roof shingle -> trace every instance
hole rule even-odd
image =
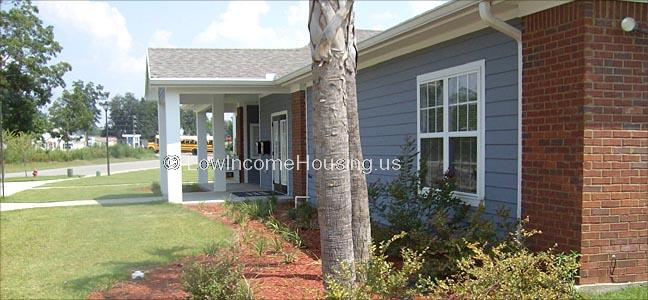
[[[267,74],[276,74],[277,79],[310,63],[310,51],[307,47],[288,49],[228,49],[206,48],[148,48],[148,69],[150,78],[248,78],[265,79]],[[357,41],[361,41],[378,33],[380,31],[362,30],[356,30]]]

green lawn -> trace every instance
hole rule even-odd
[[[644,285],[640,286],[631,287],[612,292],[597,294],[588,294],[584,293],[582,294],[583,298],[590,300],[643,300],[648,299],[648,285]]]
[[[47,176],[40,176],[34,177],[30,175],[27,177],[17,177],[5,178],[5,182],[17,182],[38,181],[44,181],[60,179],[63,179],[72,178],[65,175]],[[82,176],[74,176],[74,178],[78,178]]]
[[[70,207],[37,209],[3,212],[0,217],[1,240],[0,247],[0,299],[35,298],[45,299],[58,298],[84,298],[90,291],[106,288],[116,281],[128,279],[132,271],[166,263],[184,256],[198,254],[215,241],[231,239],[231,233],[228,228],[182,206],[155,203],[144,205]]]
[[[63,162],[56,161],[50,162],[35,162],[27,163],[27,172],[29,176],[31,173],[34,169],[42,170],[58,168],[63,168],[87,165],[106,164],[106,158],[99,158],[97,159],[82,160],[78,160]],[[112,163],[133,161],[146,160],[150,160],[159,159],[153,154],[147,156],[139,158],[132,157],[124,158],[115,158],[111,157],[110,162]],[[5,164],[5,173],[19,172],[23,172],[26,168],[20,163],[13,163],[9,164]]]
[[[89,176],[77,179],[50,183],[44,185],[36,188],[17,193],[0,200],[2,202],[49,202],[58,201],[89,200],[93,199],[97,200],[138,197],[156,196],[160,193],[153,188],[153,183],[159,182],[159,169],[146,170],[116,174],[109,176]],[[183,182],[187,184],[184,189],[186,191],[197,191],[196,187],[190,183],[197,182],[197,171],[183,168]],[[213,172],[208,172],[210,181],[213,177]]]

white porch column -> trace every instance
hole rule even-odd
[[[164,93],[160,92],[158,103],[158,141],[158,146],[160,162],[160,181],[159,181],[161,193],[162,193],[163,197],[168,199],[167,178],[167,173],[166,169],[164,165],[164,159],[166,156],[166,147],[161,146],[166,139],[165,120],[165,112]],[[164,90],[161,88],[162,92]]]
[[[207,168],[201,168],[207,166],[209,164],[201,164],[202,161],[207,162],[207,141],[206,118],[206,111],[200,111],[196,113],[196,123],[197,145],[198,177],[198,185],[206,187],[208,183],[208,179]]]
[[[160,146],[165,148],[165,158],[167,162],[166,178],[167,196],[168,201],[174,203],[182,203],[182,173],[181,156],[180,133],[180,98],[178,93],[171,90],[167,89],[164,104],[164,114],[165,122],[161,125],[164,127],[165,137]]]
[[[212,106],[213,143],[213,160],[219,159],[224,160],[226,157],[224,143],[224,135],[225,131],[224,120],[224,99],[223,95],[214,95]],[[216,166],[214,169],[214,176],[213,191],[226,191],[226,169],[219,170]]]

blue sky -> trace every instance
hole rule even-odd
[[[147,47],[281,48],[304,46],[308,41],[307,23],[308,13],[308,1],[200,1],[196,2],[166,1],[90,1],[61,2],[57,1],[35,1],[40,10],[40,17],[55,28],[55,37],[64,48],[58,59],[69,62],[73,68],[65,77],[68,84],[77,79],[103,84],[112,95],[131,92],[139,97],[143,95],[145,72],[145,55]],[[356,27],[362,29],[385,29],[443,3],[443,1],[360,1],[355,4]]]

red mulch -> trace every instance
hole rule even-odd
[[[324,292],[322,283],[321,264],[319,260],[320,251],[319,230],[315,229],[298,231],[307,249],[297,249],[289,243],[284,241],[284,251],[293,251],[295,255],[295,262],[288,264],[283,263],[283,254],[274,252],[269,244],[264,256],[258,257],[250,243],[244,244],[237,254],[239,262],[243,265],[243,273],[251,287],[256,299],[308,299],[323,298]],[[189,294],[183,290],[180,280],[183,266],[188,265],[195,261],[206,262],[215,258],[204,255],[196,257],[188,257],[167,265],[158,267],[145,271],[145,278],[141,280],[120,282],[107,290],[94,292],[89,295],[88,299],[185,299]],[[198,211],[212,219],[223,223],[233,228],[238,240],[242,234],[243,230],[224,215],[226,209],[222,205],[215,204],[188,206],[188,208]],[[263,236],[270,241],[275,235],[260,222],[252,220],[246,226],[258,236]],[[290,226],[292,222],[284,214],[291,205],[285,204],[280,204],[275,214],[276,218]]]

